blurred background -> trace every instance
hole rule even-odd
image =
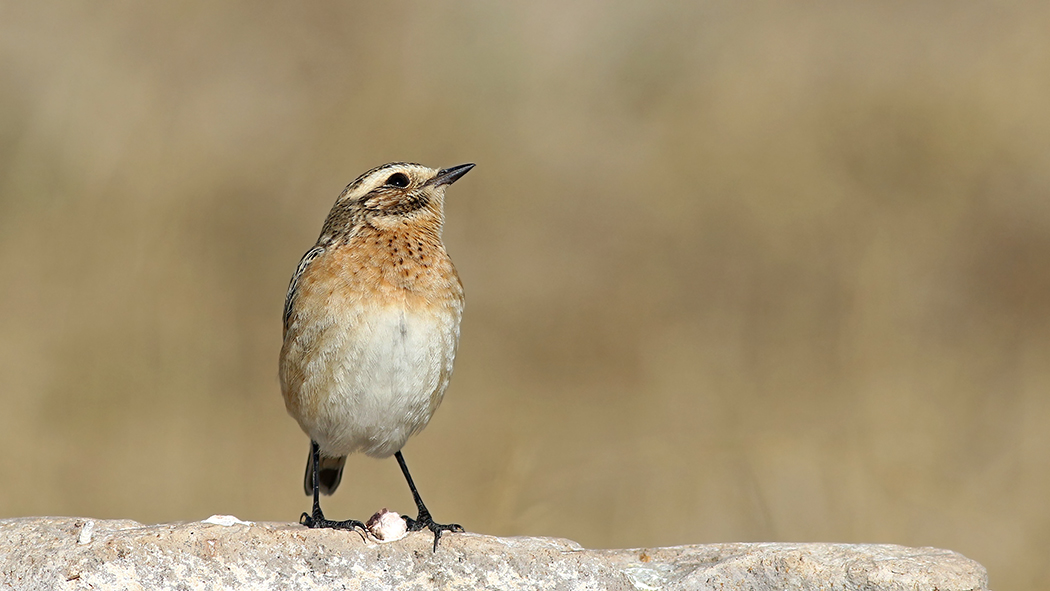
[[[445,241],[466,285],[467,305],[455,375],[441,411],[404,452],[434,517],[488,534],[564,536],[590,547],[628,547],[737,541],[871,542],[952,548],[988,566],[995,590],[1050,588],[1050,76],[1050,6],[1043,3],[913,2],[463,2],[180,3],[0,2],[0,516],[71,515],[159,522],[233,513],[243,519],[293,521],[310,505],[301,488],[309,441],[283,409],[277,377],[283,299],[290,276],[343,186],[374,165],[401,159],[437,167],[475,161],[479,166],[449,192]],[[352,457],[339,492],[323,504],[329,516],[366,518],[381,507],[415,514],[396,461]]]

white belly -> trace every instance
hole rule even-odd
[[[286,355],[286,362],[298,363],[302,381],[295,392],[286,393],[297,397],[299,410],[295,415],[304,431],[318,443],[324,455],[338,457],[360,451],[375,457],[386,457],[401,449],[409,437],[426,426],[441,400],[450,378],[459,335],[459,314],[449,309],[444,314],[412,313],[397,306],[328,319],[324,324],[300,328],[293,344],[299,354]]]

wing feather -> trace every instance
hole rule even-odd
[[[294,306],[300,279],[313,260],[325,252],[325,247],[318,245],[306,252],[300,261],[296,270],[291,279],[286,296],[283,315],[283,322],[284,330],[287,331],[289,326]]]

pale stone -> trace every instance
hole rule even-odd
[[[232,515],[213,515],[201,521],[205,523],[220,525],[228,527],[235,525],[253,525],[253,522],[247,521],[243,521]]]
[[[388,543],[400,540],[407,535],[407,522],[396,512],[384,508],[372,516],[366,523],[366,528],[371,536],[377,541],[383,543]]]
[[[431,532],[416,532],[395,543],[380,544],[355,531],[311,530],[293,523],[232,523],[228,526],[201,522],[144,525],[131,521],[35,517],[0,520],[0,589],[407,589],[624,589],[777,590],[788,589],[948,591],[987,590],[987,574],[980,564],[947,550],[886,545],[735,543],[624,550],[588,550],[564,539],[525,537],[501,538],[470,533],[446,533],[433,553]]]

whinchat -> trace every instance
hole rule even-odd
[[[351,529],[365,526],[358,520],[332,521],[325,519],[319,504],[319,493],[332,494],[339,485],[347,456],[358,451],[379,459],[395,455],[419,509],[416,519],[405,517],[410,532],[428,528],[434,533],[434,551],[443,531],[464,532],[459,524],[436,524],[417,492],[400,450],[409,438],[424,428],[441,402],[451,376],[458,344],[464,301],[463,286],[442,242],[445,189],[475,167],[470,163],[438,170],[416,164],[399,162],[382,165],[363,174],[342,191],[326,219],[316,245],[304,254],[291,280],[285,300],[279,374],[286,409],[311,439],[304,486],[307,495],[313,495],[312,514],[303,513],[299,522],[313,528]]]

